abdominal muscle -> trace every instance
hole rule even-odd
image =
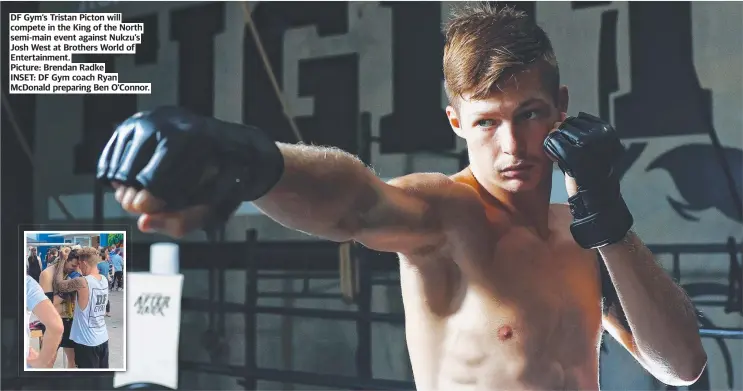
[[[564,299],[537,294],[529,298],[519,295],[517,302],[506,304],[494,298],[493,293],[470,287],[464,287],[458,301],[454,300],[456,309],[447,315],[432,313],[429,301],[421,294],[418,275],[401,271],[406,318],[406,333],[409,352],[417,389],[426,391],[447,390],[598,390],[598,348],[600,340],[600,310],[591,315],[571,304],[564,304]],[[526,286],[535,286],[524,280]]]
[[[593,348],[583,352],[561,352],[564,341],[552,344],[547,341],[541,345],[541,349],[528,348],[530,336],[517,330],[503,332],[503,326],[493,336],[476,329],[463,329],[456,327],[445,327],[439,332],[436,327],[425,330],[418,329],[411,335],[412,330],[408,331],[408,342],[417,389],[426,391],[449,390],[598,390],[598,350]],[[565,353],[571,357],[562,360]],[[576,355],[581,357],[576,363]]]
[[[571,367],[563,363],[550,351],[552,347],[545,345],[543,352],[528,353],[521,349],[521,342],[516,340],[489,344],[475,337],[469,342],[464,342],[460,333],[460,338],[445,339],[442,355],[438,358],[441,363],[441,368],[435,381],[439,389],[480,390],[572,390],[579,389],[584,390],[597,388],[595,371],[588,366]],[[586,379],[585,372],[595,374]],[[460,341],[454,343],[455,339]]]

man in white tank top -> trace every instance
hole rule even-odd
[[[68,259],[77,258],[79,262],[79,268],[83,276],[72,279],[63,280],[63,274],[57,273],[54,278],[55,290],[62,292],[77,292],[72,327],[70,334],[70,339],[75,342],[75,355],[78,368],[109,368],[108,334],[105,322],[106,305],[108,298],[108,280],[98,272],[97,265],[101,260],[97,250],[91,247],[84,247],[70,252]]]

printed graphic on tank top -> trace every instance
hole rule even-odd
[[[77,298],[73,318],[73,325],[70,334],[70,339],[79,344],[87,346],[97,346],[109,340],[105,321],[106,305],[108,298],[108,283],[107,279],[100,275],[100,281],[92,276],[84,276],[88,284],[89,300],[87,308],[81,308],[79,302],[79,297]]]
[[[102,289],[92,289],[91,302],[95,298],[95,303],[89,303],[89,306],[91,306],[91,310],[89,313],[89,327],[96,328],[105,327],[105,305],[107,301],[108,290],[106,285],[106,288]],[[106,282],[107,285],[107,279]]]

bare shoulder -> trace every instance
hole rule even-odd
[[[387,184],[402,188],[434,188],[440,186],[445,186],[452,182],[450,178],[443,174],[439,173],[413,173],[402,176],[389,180]]]
[[[550,208],[551,212],[553,212],[555,217],[561,221],[572,221],[572,213],[571,215],[569,204],[565,203],[551,203]]]
[[[449,201],[473,201],[477,199],[476,193],[468,186],[455,180],[447,175],[440,173],[414,173],[389,180],[387,183],[406,192],[419,195],[431,199],[435,199]]]
[[[40,274],[39,279],[39,284],[43,287],[44,287],[51,283],[52,280],[54,276],[54,266],[52,265],[43,270]]]
[[[550,226],[552,231],[559,233],[560,242],[564,245],[563,249],[567,251],[575,252],[576,255],[589,261],[592,263],[595,261],[596,254],[595,250],[585,249],[581,248],[575,241],[570,230],[570,226],[573,221],[573,217],[570,210],[570,206],[566,203],[554,203],[550,205],[551,217]]]
[[[575,243],[570,230],[570,226],[573,220],[569,205],[566,203],[552,203],[550,206],[550,228],[553,233],[558,233],[559,242],[577,250],[579,246]]]

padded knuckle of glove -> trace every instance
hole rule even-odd
[[[578,244],[585,249],[596,248],[621,241],[634,224],[633,217],[621,195],[619,180],[615,172],[614,167],[624,151],[622,144],[614,128],[597,117],[581,112],[577,117],[569,117],[553,132],[544,141],[544,151],[557,161],[559,167],[566,174],[574,178],[578,188],[577,193],[568,199],[569,207],[574,219],[571,225],[571,233]]]
[[[176,210],[191,206],[205,204],[210,206],[213,213],[207,223],[223,223],[243,201],[252,201],[262,196],[274,186],[284,171],[283,157],[275,143],[265,132],[255,127],[229,123],[192,113],[178,107],[161,107],[154,110],[138,113],[127,119],[117,127],[100,156],[97,169],[97,179],[108,184],[115,181],[145,189],[164,201],[170,210]]]

